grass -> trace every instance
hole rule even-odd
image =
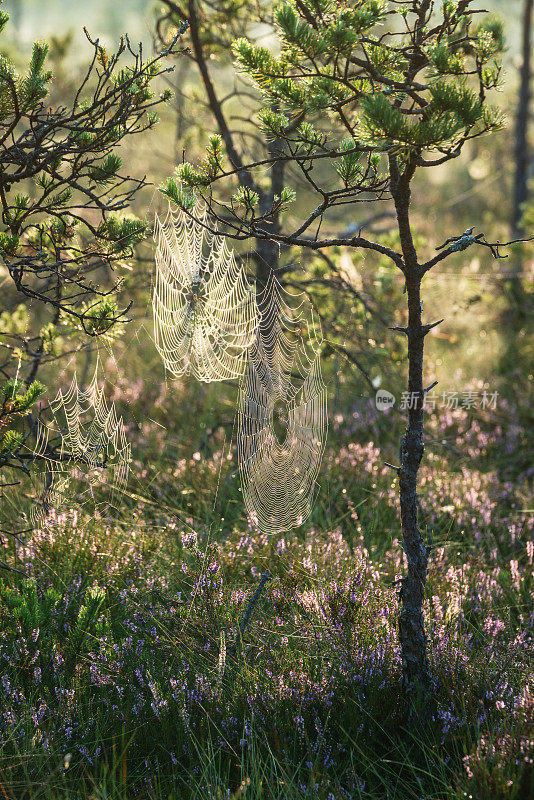
[[[425,609],[436,701],[424,728],[408,727],[396,632],[398,578],[402,571],[402,552],[397,539],[396,484],[382,460],[397,432],[381,418],[373,424],[383,447],[374,446],[348,415],[332,433],[321,485],[310,524],[292,534],[266,537],[251,530],[243,516],[233,452],[219,430],[200,456],[202,414],[191,434],[200,438],[181,444],[170,431],[169,455],[162,456],[162,427],[156,416],[137,433],[137,463],[119,519],[99,519],[83,510],[67,510],[8,550],[6,556],[28,576],[5,575],[0,590],[0,679],[3,684],[0,797],[13,798],[307,798],[415,798],[533,798],[532,517],[519,511],[530,506],[531,479],[526,474],[504,484],[489,459],[497,440],[496,411],[478,415],[466,436],[467,459],[431,448],[420,478],[425,526],[434,543]],[[267,568],[271,575],[236,657],[232,647],[250,595]],[[449,432],[466,426],[466,411],[429,417],[429,438],[448,440]]]

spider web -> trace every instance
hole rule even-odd
[[[174,214],[170,206],[163,221],[156,215],[154,237],[156,244],[156,272],[153,301],[155,344],[169,372],[178,377],[190,372],[203,383],[240,377],[244,372],[248,350],[253,342],[257,321],[254,287],[249,284],[233,252],[228,247],[224,236],[206,230],[207,211],[202,209],[198,220],[189,218],[182,210]]]
[[[316,482],[327,436],[327,408],[326,387],[323,381],[319,349],[322,341],[321,331],[307,307],[307,299],[304,294],[291,294],[284,290],[272,272],[268,282],[258,297],[259,328],[249,354],[248,364],[239,392],[237,447],[242,490],[246,509],[251,519],[263,532],[272,533],[285,531],[302,524],[310,514],[316,489]],[[285,438],[278,435],[276,429],[276,409],[281,405],[285,413]]]
[[[61,388],[50,406],[53,418],[51,426],[38,422],[34,454],[44,460],[45,469],[37,478],[38,498],[30,510],[30,521],[34,524],[41,524],[52,510],[62,505],[75,484],[80,485],[77,500],[82,504],[90,499],[96,500],[94,492],[97,487],[104,487],[109,492],[105,505],[112,505],[118,492],[125,490],[132,458],[131,447],[127,440],[123,420],[117,416],[114,404],[108,405],[104,393],[104,386],[98,384],[98,360],[94,375],[87,389],[79,390],[76,373],[65,393]]]

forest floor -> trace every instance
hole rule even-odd
[[[100,517],[82,508],[64,510],[16,542],[6,537],[4,559],[26,574],[4,573],[0,587],[0,680],[2,684],[0,774],[0,798],[169,798],[392,799],[464,798],[521,800],[534,797],[534,730],[532,442],[531,406],[515,402],[517,386],[492,409],[444,409],[428,414],[426,455],[421,472],[421,521],[432,548],[425,612],[435,693],[419,726],[407,723],[396,628],[399,580],[403,570],[397,509],[396,475],[382,463],[393,459],[402,420],[377,412],[371,401],[334,415],[318,496],[309,523],[289,534],[266,536],[253,529],[244,518],[231,430],[211,425],[214,394],[200,386],[181,397],[175,427],[164,426],[165,403],[152,396],[150,419],[142,413],[149,385],[117,379],[115,393],[145,420],[133,431],[135,450],[132,478],[118,516]],[[264,572],[271,573],[240,645],[236,630]]]

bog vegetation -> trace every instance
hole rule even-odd
[[[85,28],[83,66],[68,31],[15,49],[8,32],[23,30],[24,8],[1,14],[0,131],[1,276],[0,375],[0,798],[256,798],[345,800],[534,798],[533,528],[532,208],[510,136],[528,148],[528,109],[517,107],[514,42],[506,43],[502,20],[471,2],[297,0],[289,2],[166,0],[141,10],[151,27],[152,49],[134,46],[126,34],[112,47]],[[523,42],[520,102],[528,104],[529,57]]]

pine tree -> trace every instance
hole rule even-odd
[[[134,197],[147,182],[123,174],[118,148],[126,139],[152,129],[157,120],[156,107],[169,98],[169,91],[156,96],[152,85],[158,76],[172,68],[163,63],[183,31],[179,31],[162,54],[145,61],[140,50],[134,51],[125,35],[116,52],[109,52],[85,31],[92,51],[91,63],[69,104],[57,105],[49,100],[54,81],[47,64],[48,44],[35,42],[27,70],[20,74],[5,56],[0,57],[0,256],[7,295],[0,319],[0,369],[5,381],[0,388],[0,467],[28,472],[34,457],[28,442],[36,425],[30,411],[45,388],[35,379],[42,364],[85,346],[84,338],[109,337],[127,320],[128,309],[120,306],[118,295],[122,281],[120,269],[133,254],[135,246],[148,232],[147,223],[127,213]],[[4,33],[10,16],[0,9],[0,33]]]
[[[425,335],[440,322],[423,322],[421,284],[432,268],[452,254],[474,246],[487,246],[495,257],[500,257],[499,246],[470,230],[447,239],[434,256],[424,261],[418,252],[410,214],[411,184],[418,170],[432,169],[458,157],[467,141],[500,128],[502,117],[487,101],[488,93],[499,85],[501,69],[498,55],[503,46],[502,24],[493,16],[481,18],[470,0],[444,0],[439,10],[432,0],[390,3],[379,0],[284,0],[276,8],[277,54],[242,37],[232,45],[237,66],[261,92],[265,103],[261,115],[264,132],[283,145],[283,153],[239,167],[218,161],[216,140],[212,138],[203,166],[182,165],[175,179],[180,188],[179,203],[193,214],[196,196],[203,196],[216,217],[223,218],[229,235],[238,240],[252,237],[319,250],[337,245],[380,253],[400,270],[406,282],[407,322],[390,326],[407,337],[409,410],[398,466],[391,465],[398,477],[402,538],[407,570],[400,587],[399,635],[405,688],[413,710],[417,698],[427,705],[434,684],[429,668],[423,614],[423,603],[430,551],[418,525],[417,478],[423,454],[424,403],[425,391],[423,359]],[[295,189],[288,185],[280,189],[273,208],[265,211],[243,196],[243,173],[252,176],[276,164],[293,166],[317,197],[316,207],[293,229],[272,230],[272,213],[281,214],[294,201]],[[327,234],[331,209],[343,207],[350,216],[360,204],[376,200],[393,204],[399,248],[358,233],[352,236]],[[231,204],[214,204],[211,194],[221,180],[225,189],[238,174],[241,181]]]
[[[159,45],[166,48],[177,27],[186,23],[188,27],[181,41],[186,47],[179,60],[180,70],[176,87],[176,157],[179,162],[188,154],[189,147],[203,138],[207,129],[220,135],[219,155],[235,169],[239,185],[234,199],[242,212],[263,215],[274,233],[280,232],[280,197],[284,184],[285,160],[276,157],[283,153],[283,142],[267,128],[258,116],[262,109],[262,97],[232,63],[232,42],[247,35],[253,36],[261,21],[262,36],[275,34],[273,3],[254,0],[215,0],[205,3],[194,0],[164,0],[157,13],[156,34]],[[337,359],[348,363],[371,389],[373,365],[380,363],[382,373],[387,370],[382,346],[369,347],[368,341],[379,342],[375,329],[383,330],[387,326],[380,307],[382,301],[378,291],[370,292],[370,286],[355,288],[339,269],[340,252],[308,254],[304,260],[289,248],[281,247],[274,237],[259,237],[251,242],[250,262],[254,265],[258,287],[266,285],[271,270],[275,270],[282,281],[308,293],[315,306]],[[178,199],[181,187],[172,177],[165,186],[165,194],[172,200]],[[248,162],[266,160],[265,168],[255,173],[240,168]],[[298,118],[281,114],[286,134],[297,127]],[[367,224],[379,223],[386,215],[380,212],[365,220]],[[347,326],[354,330],[354,335],[347,346]],[[280,106],[275,102],[270,110],[276,114]],[[358,225],[352,219],[349,228],[357,229]],[[190,80],[184,90],[184,75]],[[204,166],[204,178],[209,181],[209,175]]]

